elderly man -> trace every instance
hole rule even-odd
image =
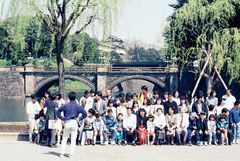
[[[176,131],[178,142],[179,145],[183,144],[184,146],[186,143],[188,131],[187,129],[189,125],[189,116],[186,112],[185,114],[185,108],[181,107],[183,108],[180,108],[180,112],[177,116],[177,126]],[[183,143],[181,140],[181,133],[183,136]]]

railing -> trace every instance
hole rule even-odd
[[[115,67],[107,66],[109,67],[99,66],[101,67],[93,66],[82,66],[80,67],[75,67],[65,68],[65,72],[72,73],[94,73],[99,72],[99,73],[103,72],[114,73],[159,73],[174,72],[178,70],[176,69],[172,70],[171,68],[165,67]],[[33,67],[29,66],[31,67],[18,67],[14,70],[16,71],[21,73],[21,72],[25,73],[30,72],[35,73],[46,72],[51,73],[55,73],[59,70],[58,69],[57,67]],[[8,71],[12,71],[11,70],[10,68],[0,68],[0,72]]]
[[[87,67],[83,66],[84,67],[77,67],[65,68],[65,72],[89,72],[93,73],[91,72],[96,72],[97,70],[97,68],[96,67],[92,67],[88,66]],[[58,70],[58,68],[56,67],[35,67],[34,70],[34,72],[57,72]]]
[[[168,70],[168,68],[162,67],[109,67],[108,70],[109,72],[114,73],[158,73],[167,72]]]

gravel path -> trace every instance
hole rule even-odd
[[[85,161],[216,161],[240,161],[240,145],[226,146],[200,146],[202,147],[194,146],[191,147],[187,146],[146,146],[148,145],[132,147],[134,146],[102,146],[98,145],[94,146],[77,146],[75,154],[72,159],[66,157],[60,158],[58,156],[59,148],[50,148],[37,145],[31,144],[27,142],[0,142],[0,161],[58,161],[62,160]]]

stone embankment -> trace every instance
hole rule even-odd
[[[0,96],[5,97],[20,97],[24,96],[24,82],[22,76],[17,72],[1,72],[0,75]]]

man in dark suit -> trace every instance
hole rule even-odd
[[[168,100],[169,101],[164,102],[163,106],[164,104],[164,113],[165,115],[168,113],[170,106],[173,110],[175,115],[176,114],[177,114],[179,110],[178,109],[177,103],[173,100],[174,96],[173,98],[173,93],[169,93]]]
[[[203,96],[202,95],[198,95],[197,97],[197,101],[193,104],[192,111],[192,112],[196,112],[199,116],[201,112],[204,112],[207,116],[208,114],[208,108],[206,104],[203,100]]]

